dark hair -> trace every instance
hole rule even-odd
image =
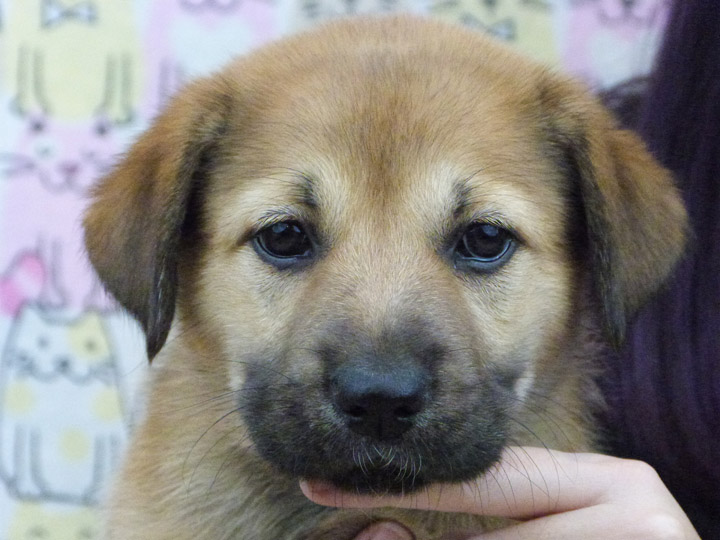
[[[637,95],[638,84],[645,86],[641,101],[619,99],[611,93],[606,101],[611,106],[623,103],[627,106],[619,110],[621,117],[642,135],[655,156],[675,173],[690,215],[692,235],[687,255],[679,265],[666,289],[639,314],[630,330],[625,349],[610,361],[603,384],[608,403],[607,423],[615,453],[645,461],[653,465],[691,518],[702,538],[720,538],[720,8],[716,0],[675,0],[654,70],[646,81],[619,89],[619,93]]]

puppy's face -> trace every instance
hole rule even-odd
[[[258,449],[274,463],[295,474],[319,477],[357,489],[398,489],[474,475],[496,458],[507,437],[511,417],[532,389],[537,363],[558,352],[554,344],[563,339],[572,296],[567,181],[537,135],[540,130],[514,97],[494,96],[484,79],[435,69],[437,80],[424,84],[426,66],[385,61],[378,55],[339,80],[331,64],[298,84],[289,75],[261,113],[235,122],[222,142],[226,160],[212,172],[214,189],[207,195],[205,215],[209,241],[194,302],[200,308],[191,318],[210,321],[228,359],[232,388],[243,388],[238,402]],[[493,97],[455,108],[472,91]],[[292,96],[305,98],[300,112]],[[247,128],[254,133],[245,145]]]
[[[211,358],[235,397],[238,420],[249,432],[252,449],[291,475],[323,479],[353,490],[408,490],[433,482],[472,478],[493,463],[506,443],[527,441],[544,401],[559,395],[568,407],[580,404],[582,365],[567,365],[586,306],[596,304],[607,334],[617,339],[626,317],[666,274],[680,250],[684,215],[668,176],[651,161],[636,138],[615,129],[608,115],[574,88],[471,33],[419,21],[403,19],[329,27],[315,35],[285,42],[231,66],[221,77],[195,84],[180,97],[100,188],[86,222],[90,255],[110,289],[146,328],[151,356],[164,343],[176,303],[179,340],[202,335],[202,356]]]

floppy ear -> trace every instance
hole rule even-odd
[[[133,146],[113,171],[103,178],[93,190],[91,204],[84,217],[85,240],[89,258],[106,287],[123,307],[139,321],[146,335],[148,356],[151,360],[165,343],[174,314],[177,279],[177,261],[182,229],[188,213],[188,205],[194,191],[201,188],[203,171],[227,120],[231,101],[220,80],[200,80],[182,91]]]
[[[642,140],[634,133],[620,128],[612,115],[599,104],[584,96],[575,87],[561,98],[554,96],[550,100],[559,110],[553,127],[577,183],[575,187],[580,196],[587,237],[587,254],[595,288],[602,307],[605,328],[612,343],[617,345],[623,340],[628,318],[660,288],[683,253],[687,230],[687,215],[680,195],[669,171],[663,168],[650,154]]]

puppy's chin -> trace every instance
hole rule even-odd
[[[464,462],[455,461],[452,455],[447,455],[444,464],[448,468],[444,469],[440,466],[443,456],[437,456],[441,460],[431,460],[431,465],[424,464],[422,455],[388,449],[382,450],[376,446],[371,449],[364,448],[356,450],[355,457],[351,462],[335,460],[332,462],[305,464],[304,472],[289,470],[284,466],[279,466],[287,472],[297,477],[329,483],[344,491],[362,494],[405,494],[420,490],[429,484],[441,482],[461,482],[477,477],[486,471],[499,459],[501,444],[493,449],[474,454],[474,459],[468,459]]]
[[[391,464],[386,466],[356,467],[339,477],[330,479],[331,483],[342,490],[362,494],[391,494],[410,493],[420,489],[429,483],[423,474],[418,474],[414,469]]]
[[[377,463],[357,465],[349,468],[346,472],[327,478],[321,476],[319,479],[332,484],[341,490],[354,493],[378,495],[387,494],[408,494],[422,489],[430,484],[440,482],[460,482],[475,478],[487,470],[499,457],[499,451],[498,456],[494,459],[484,456],[482,460],[471,467],[465,467],[462,474],[447,474],[446,470],[442,474],[422,468],[419,459],[402,458],[383,463],[379,457]]]

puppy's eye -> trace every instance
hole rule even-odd
[[[465,264],[476,270],[485,271],[493,270],[506,262],[514,251],[516,244],[514,237],[508,230],[488,223],[472,223],[465,231],[455,247],[455,257],[457,263]]]
[[[300,224],[294,221],[287,221],[273,224],[259,231],[255,237],[254,242],[259,254],[272,264],[284,268],[301,259],[308,259],[312,254],[313,248],[312,243],[308,235]]]

